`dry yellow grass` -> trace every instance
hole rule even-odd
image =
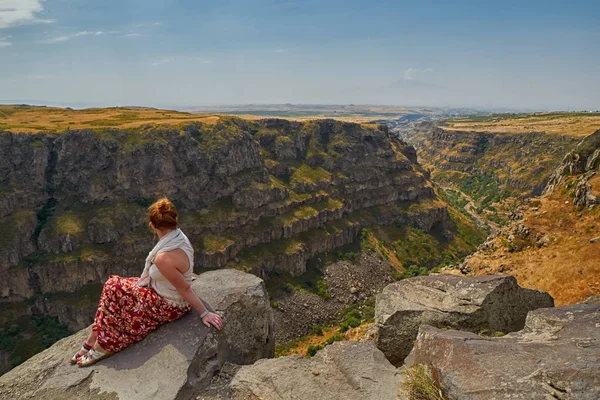
[[[285,356],[295,354],[306,356],[309,346],[315,346],[322,345],[330,338],[339,333],[339,326],[334,326],[336,327],[323,328],[323,335],[309,335],[297,341],[295,346],[289,348],[282,352],[281,352],[280,356]],[[373,322],[366,322],[355,328],[350,328],[349,330],[342,334],[344,340],[358,340],[364,337],[373,325]]]
[[[579,137],[584,137],[600,129],[600,113],[538,113],[536,114],[513,116],[502,116],[483,118],[457,118],[449,120],[443,128],[447,130],[475,131],[482,132],[505,133],[516,133],[545,132],[553,134],[567,135]]]
[[[369,116],[351,115],[353,116],[337,116],[325,113],[321,115],[301,116],[264,115],[244,114],[236,114],[233,116],[240,118],[253,121],[258,120],[271,118],[284,119],[284,120],[301,122],[312,121],[320,119],[334,119],[343,122],[357,123],[375,127],[379,124],[373,123],[374,121],[383,119],[387,117],[381,115]]]
[[[524,217],[524,224],[534,232],[542,233],[552,241],[543,248],[531,247],[519,252],[510,253],[502,242],[506,238],[498,237],[492,251],[477,252],[467,263],[475,269],[475,274],[505,273],[515,276],[521,286],[546,291],[553,296],[557,306],[577,303],[593,295],[600,295],[600,241],[593,243],[589,240],[600,236],[600,207],[597,206],[591,210],[578,210],[574,208],[566,194],[557,194],[539,199],[538,211],[528,210]],[[600,190],[600,179],[593,179],[594,191]]]
[[[148,124],[156,124],[175,125],[188,122],[197,121],[205,123],[215,123],[219,120],[219,116],[203,114],[193,114],[168,110],[133,108],[96,108],[77,110],[66,108],[23,106],[0,106],[0,130],[4,130],[23,133],[52,132],[61,132],[68,129],[123,128],[133,128]]]
[[[116,128],[120,129],[133,128],[149,124],[174,125],[195,121],[211,124],[215,123],[222,117],[227,115],[191,113],[159,109],[130,107],[96,108],[77,110],[66,108],[14,105],[0,105],[0,130],[24,133],[34,133],[43,132],[52,133],[75,129]],[[381,115],[365,116],[356,115],[334,116],[326,114],[307,117],[289,117],[277,115],[261,115],[241,114],[234,117],[253,121],[268,118],[276,118],[302,122],[307,121],[326,118],[332,118],[340,121],[357,123],[369,126],[375,126],[372,121],[383,118]]]

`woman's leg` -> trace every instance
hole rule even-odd
[[[89,350],[92,349],[97,341],[97,333],[94,329],[93,326],[90,332],[90,333],[84,343],[80,349],[76,354],[69,359],[70,363],[74,363],[78,361],[79,358],[88,353]]]
[[[97,340],[98,335],[96,331],[92,328],[88,337],[85,342],[85,344],[91,347],[93,347]]]

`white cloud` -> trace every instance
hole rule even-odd
[[[3,47],[7,47],[12,46],[12,42],[9,41],[9,38],[12,36],[8,36],[4,37],[0,37],[0,48]]]
[[[140,37],[145,36],[139,33],[127,33],[129,34],[125,34],[124,37]]]
[[[154,66],[162,65],[163,64],[168,63],[172,60],[168,59],[163,59],[152,63],[151,65]]]
[[[412,81],[413,80],[420,80],[425,78],[434,71],[430,68],[421,69],[413,68],[409,68],[404,71],[404,80]]]
[[[152,26],[158,26],[162,25],[162,22],[155,21],[157,22],[142,23],[136,24],[135,27],[138,28],[142,28]]]
[[[43,12],[43,0],[0,0],[0,29],[26,24],[38,23],[47,24],[57,22],[53,19],[46,19],[38,18],[38,14]]]
[[[117,31],[104,31],[98,30],[100,31],[82,31],[72,34],[67,35],[63,35],[37,41],[37,43],[48,44],[54,43],[58,43],[70,40],[74,38],[86,36],[95,36],[114,35],[120,33]]]

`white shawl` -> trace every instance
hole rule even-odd
[[[145,266],[142,274],[137,283],[137,286],[141,287],[146,286],[150,283],[150,277],[149,270],[157,255],[163,252],[171,251],[179,248],[183,250],[188,256],[190,264],[190,268],[193,268],[193,262],[194,250],[187,236],[178,228],[168,233],[160,239],[148,255],[145,262]]]

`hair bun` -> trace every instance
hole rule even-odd
[[[166,198],[161,198],[153,204],[148,208],[148,215],[150,223],[156,228],[173,228],[177,227],[177,220],[178,214],[174,205]]]
[[[157,205],[158,211],[162,213],[166,213],[172,211],[174,207],[170,201],[166,199],[162,199],[158,201],[156,205]]]

